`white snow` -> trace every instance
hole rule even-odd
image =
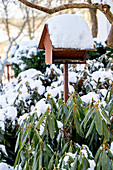
[[[110,150],[113,155],[113,141],[111,144]]]
[[[50,67],[51,71],[53,69],[57,74],[61,75],[62,73],[60,69],[55,66],[55,64],[52,64]]]
[[[63,129],[63,124],[59,121],[57,120],[58,127],[59,129]]]
[[[37,55],[37,49],[38,48],[34,47],[29,50],[27,58],[31,58],[33,54],[34,55]]]
[[[39,134],[42,135],[44,131],[44,126],[40,125],[40,129]]]
[[[0,170],[14,170],[12,169],[14,168],[9,165],[5,163],[1,162],[0,163]]]
[[[83,102],[88,103],[92,101],[92,97],[94,100],[95,101],[97,102],[99,99],[99,94],[97,94],[94,92],[90,92],[86,95],[83,95],[81,98]]]
[[[79,16],[78,16],[75,14],[63,14],[61,15],[55,16],[47,20],[46,24],[48,25],[48,29],[49,31],[50,37],[52,44],[55,48],[65,48],[82,49],[91,49],[95,48],[93,46],[94,42],[93,41],[92,35],[87,24],[85,20]]]
[[[76,153],[74,154],[70,152],[66,153],[66,156],[64,158],[65,165],[68,161],[70,156],[71,157],[74,159],[76,155]]]
[[[74,72],[68,72],[69,80],[69,82],[74,83],[76,83],[78,74]]]
[[[15,107],[11,106],[10,105],[7,109],[6,113],[5,114],[8,119],[12,118],[10,119],[14,120],[17,116],[17,109]]]
[[[110,70],[106,71],[99,69],[101,70],[93,72],[92,76],[92,80],[93,79],[96,81],[98,81],[99,77],[101,82],[105,80],[105,78],[108,78],[112,80],[113,82],[113,72]]]
[[[24,71],[19,74],[18,77],[19,78],[23,79],[27,77],[28,78],[32,78],[36,76],[37,75],[42,75],[42,73],[41,72],[36,70],[37,69],[31,69]]]
[[[29,47],[30,48],[36,46],[38,46],[38,41],[36,40],[30,40],[28,41],[22,41],[18,43],[19,47],[20,48],[25,49],[23,48]]]
[[[16,44],[15,46],[12,46],[10,50],[9,56],[13,56],[15,53],[17,48]]]
[[[45,96],[46,98],[49,93],[52,97],[56,97],[57,95],[61,96],[61,94],[64,90],[64,85],[61,85],[55,88],[50,88],[45,94]],[[74,91],[74,90],[73,86],[69,85],[69,93],[75,92]]]
[[[90,164],[90,168],[87,169],[89,170],[94,170],[94,169],[96,165],[95,161],[93,160],[89,160],[91,159],[88,160]]]
[[[31,89],[33,89],[37,88],[38,89],[38,93],[41,95],[44,93],[45,89],[44,85],[43,87],[42,85],[42,81],[41,80],[37,80],[33,81],[35,80],[30,80],[29,83],[29,87],[30,85]]]
[[[100,89],[100,91],[105,99],[107,92],[107,90],[106,89]]]
[[[92,152],[90,151],[88,146],[83,144],[82,145],[83,149],[87,150],[91,157],[93,157]]]
[[[86,158],[88,158],[88,154],[86,150],[84,149],[81,150],[81,151]]]
[[[24,41],[20,42],[15,46],[12,47],[10,51],[10,56],[13,56],[13,58],[9,58],[8,61],[8,62],[12,64],[13,63],[20,64],[20,68],[23,69],[25,68],[25,66],[22,62],[21,57],[23,56],[27,58],[31,58],[32,55],[37,55],[37,49],[38,41],[36,40],[30,40],[28,41]]]
[[[8,156],[4,145],[0,144],[0,150],[2,150],[2,152],[3,152]]]
[[[25,115],[20,116],[18,120],[18,124],[20,124],[21,125],[26,118],[27,118],[29,114],[27,113],[23,114]]]
[[[5,116],[6,108],[2,109],[0,109],[0,121],[5,121]]]
[[[51,109],[51,105],[50,104],[46,104],[45,101],[45,99],[40,99],[42,100],[38,101],[33,109],[31,114],[36,113],[37,113],[37,116],[40,117],[40,115],[45,113],[48,107]]]

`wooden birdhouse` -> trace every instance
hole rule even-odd
[[[74,14],[66,14],[57,16],[54,17],[49,19],[46,23],[43,30],[41,38],[39,44],[38,48],[41,49],[45,49],[45,62],[48,64],[63,64],[67,63],[84,64],[86,61],[86,57],[87,51],[95,49],[94,48],[93,43],[92,36],[86,23],[82,18]]]
[[[46,23],[43,30],[40,41],[38,47],[40,49],[45,49],[45,62],[48,64],[64,64],[64,101],[66,102],[68,98],[68,65],[69,63],[76,64],[82,64],[86,63],[86,57],[87,51],[92,50],[94,50],[94,44],[92,36],[88,26],[85,20],[82,18],[74,14],[65,14],[61,15],[58,15],[49,19]]]

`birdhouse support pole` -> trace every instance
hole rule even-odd
[[[64,64],[64,102],[66,103],[68,99],[68,64]]]

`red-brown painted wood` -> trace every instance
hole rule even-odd
[[[68,64],[64,64],[64,102],[66,103],[68,99]]]

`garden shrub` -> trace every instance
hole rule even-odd
[[[113,51],[113,49],[104,45],[100,42],[95,41],[95,49],[97,50],[93,51],[88,51],[87,54],[87,59],[94,59],[98,58],[104,54],[107,54],[108,57],[112,57]]]
[[[1,92],[0,101],[0,156],[0,162],[4,161],[12,166],[15,161],[15,166],[20,168],[33,170],[36,169],[58,169],[87,169],[92,167],[92,169],[100,169],[104,170],[103,167],[108,166],[112,169],[113,165],[112,161],[113,159],[113,122],[112,118],[113,108],[113,85],[112,58],[112,54],[108,55],[108,51],[95,59],[90,59],[86,61],[86,64],[81,65],[77,64],[69,65],[68,74],[69,72],[69,95],[70,97],[66,105],[63,100],[63,66],[58,67],[54,65],[48,66],[43,73],[32,68],[30,70],[24,62],[24,60],[30,59],[25,57],[32,53],[29,50],[34,51],[34,43],[32,43],[27,47],[29,52],[25,52],[24,59],[21,59],[22,53],[18,54],[21,50],[21,46],[13,53],[15,61],[19,67],[17,70],[17,78],[13,79],[8,83],[4,84]],[[23,71],[26,66],[27,70]],[[15,152],[13,151],[15,146]],[[26,60],[25,62],[29,64]]]
[[[24,42],[18,44],[14,47],[12,49],[10,53],[11,58],[12,57],[10,61],[12,65],[12,69],[14,70],[14,76],[17,77],[20,72],[27,70],[31,68],[33,68],[39,70],[43,73],[46,71],[47,64],[46,66],[45,61],[45,54],[44,50],[38,50],[38,46],[37,48],[38,43],[37,41],[31,40],[30,41]]]
[[[112,125],[113,127],[112,117],[113,105],[111,104],[112,100],[113,88],[109,92],[109,96],[110,97],[106,96],[107,100],[105,100],[106,105],[105,108],[101,104],[93,103],[93,102],[89,105],[84,105],[80,97],[77,93],[72,94],[68,100],[66,105],[61,99],[57,104],[48,94],[47,100],[41,102],[44,109],[40,109],[40,115],[37,105],[35,107],[28,117],[23,121],[19,128],[18,137],[16,145],[16,152],[18,148],[18,153],[16,158],[15,165],[19,164],[24,169],[58,169],[74,169],[72,170],[81,169],[87,169],[92,167],[97,169],[99,168],[103,170],[105,169],[112,169],[113,165],[112,161],[113,157],[112,151],[110,149],[111,144],[113,140],[113,136]]]

